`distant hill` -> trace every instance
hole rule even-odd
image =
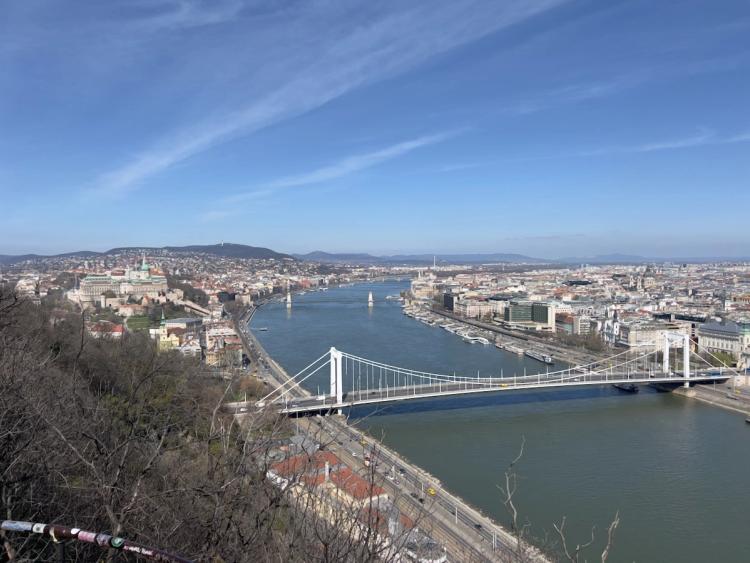
[[[0,264],[6,264],[8,265],[29,260],[34,260],[53,257],[61,257],[61,258],[74,256],[87,257],[97,256],[103,254],[98,252],[88,251],[79,251],[77,252],[64,253],[56,255],[41,255],[35,254],[13,255],[0,255]]]
[[[433,254],[406,254],[377,256],[366,253],[332,253],[316,251],[305,254],[283,254],[267,248],[231,243],[222,244],[154,247],[118,247],[103,252],[81,251],[50,255],[27,254],[21,255],[0,255],[0,265],[9,265],[30,260],[49,258],[79,257],[87,258],[125,252],[141,252],[152,253],[163,251],[193,253],[203,253],[230,258],[265,259],[295,259],[332,264],[360,264],[365,265],[394,264],[429,265],[433,262]],[[468,253],[464,254],[440,254],[434,255],[438,264],[484,264],[501,263],[524,264],[633,264],[670,262],[679,263],[699,263],[733,261],[749,261],[749,257],[681,257],[663,258],[614,253],[584,257],[567,257],[555,259],[541,259],[514,253]]]
[[[618,253],[581,257],[566,257],[554,259],[542,259],[514,253],[468,253],[466,254],[436,254],[435,258],[438,264],[454,264],[459,265],[504,263],[515,264],[559,264],[564,265],[595,264],[599,265],[614,264],[638,264],[672,262],[677,263],[698,263],[748,261],[750,258],[742,257],[649,257]],[[393,264],[431,265],[433,261],[433,254],[410,254],[377,256],[365,253],[331,253],[320,251],[293,255],[302,260],[326,263],[342,263],[366,265]]]
[[[440,254],[436,255],[428,254],[375,256],[367,253],[330,253],[318,251],[305,254],[294,254],[295,257],[303,260],[327,263],[387,264],[432,264],[434,259],[440,264],[472,264],[495,263],[549,263],[554,261],[539,259],[519,254],[488,253],[484,254]]]
[[[566,257],[555,260],[558,262],[574,264],[638,264],[657,261],[664,261],[664,259],[649,258],[637,255],[633,255],[613,253],[614,254],[599,255],[584,257]]]
[[[35,254],[15,255],[0,255],[0,264],[8,265],[29,260],[49,258],[80,257],[85,258],[127,252],[141,252],[152,253],[156,251],[163,251],[193,253],[203,253],[232,258],[267,259],[294,259],[290,255],[279,253],[267,248],[231,243],[221,243],[223,244],[155,247],[122,247],[114,248],[104,252],[82,251],[72,252],[54,255],[39,255]]]
[[[502,263],[522,263],[526,264],[533,263],[549,263],[555,261],[541,259],[515,253],[468,253],[466,254],[438,254],[433,256],[429,254],[411,255],[397,255],[388,257],[395,261],[415,261],[432,263],[434,258],[438,264],[442,263],[459,264],[479,264]]]
[[[694,263],[735,262],[748,261],[750,258],[746,257],[724,257],[720,256],[708,257],[646,257],[638,255],[632,255],[615,253],[613,254],[598,255],[585,257],[568,257],[555,260],[557,262],[567,264],[596,264],[600,265],[613,264],[637,264],[660,263],[668,262],[675,263]]]
[[[288,259],[293,257],[289,255],[280,253],[267,248],[231,243],[223,243],[211,245],[196,245],[180,246],[119,248],[110,250],[106,253],[114,253],[119,251],[134,250],[152,251],[165,250],[173,252],[200,253],[204,253],[231,258],[268,259]]]
[[[326,263],[377,263],[382,260],[378,257],[364,253],[329,253],[321,251],[314,251],[306,254],[293,254],[294,257],[302,260]]]

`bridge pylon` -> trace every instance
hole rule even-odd
[[[689,388],[690,368],[690,336],[687,334],[683,334],[683,367],[685,380],[684,385],[685,388]]]
[[[330,356],[330,395],[335,398],[336,403],[341,403],[343,400],[343,377],[342,373],[343,353],[339,351],[334,347],[331,347],[329,352]]]
[[[683,369],[685,381],[684,383],[684,387],[689,387],[690,369],[690,336],[687,334],[673,334],[668,332],[664,332],[663,335],[664,340],[663,357],[662,365],[664,374],[670,374],[670,360],[669,358],[671,341],[679,342],[681,339],[683,350]],[[677,361],[677,357],[675,357],[675,362]]]

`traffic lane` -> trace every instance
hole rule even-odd
[[[452,552],[463,561],[467,553],[474,554],[475,560],[488,561],[493,560],[478,550],[477,546],[468,541],[465,535],[458,532],[454,527],[453,523],[438,519],[435,527],[435,521],[431,520],[432,526],[428,533],[447,547],[449,541],[452,545]],[[422,516],[428,516],[434,519],[436,515],[430,511],[438,502],[421,502],[416,498],[402,489],[401,482],[397,484],[383,476],[382,486],[391,491],[394,499],[406,504],[411,510],[409,515],[418,519]],[[339,457],[350,466],[365,467],[361,458],[352,456],[347,448],[335,441],[336,445],[332,445],[330,449],[338,453]],[[375,466],[373,470],[382,477],[382,472]],[[415,491],[419,491],[419,483],[418,480],[415,484]]]
[[[399,474],[414,486],[415,491],[421,492],[432,484],[437,487],[436,499],[442,508],[455,519],[455,511],[458,507],[458,520],[464,522],[470,530],[481,538],[491,542],[493,538],[492,530],[495,530],[495,539],[498,546],[507,549],[512,549],[505,542],[510,541],[515,543],[515,539],[507,531],[498,527],[487,517],[461,501],[443,489],[439,480],[429,475],[423,475],[408,471],[410,464],[395,454],[391,455],[387,450],[380,450],[379,453],[388,464],[395,465],[405,472]],[[480,529],[475,528],[477,524],[483,525]]]
[[[493,546],[493,534],[491,530],[495,530],[494,542],[496,547],[506,552],[514,548],[507,543],[510,538],[505,536],[509,533],[499,530],[485,515],[472,516],[471,512],[477,512],[454,499],[451,503],[447,498],[443,498],[439,489],[434,497],[429,496],[424,492],[432,483],[440,489],[439,480],[416,474],[403,468],[409,465],[403,460],[381,449],[377,455],[392,466],[397,466],[405,472],[398,471],[399,476],[403,478],[405,483],[412,485],[414,493],[423,499],[433,499],[432,504],[442,508],[448,517],[463,524],[469,533],[475,535],[481,542],[487,542],[488,546]],[[351,436],[355,432],[347,426],[343,426],[344,431]],[[361,445],[358,441],[356,445]],[[447,494],[443,490],[442,494]],[[477,520],[482,520],[483,524]]]
[[[240,326],[239,331],[247,352],[252,354],[256,359],[256,363],[262,370],[264,376],[273,380],[277,387],[282,387],[290,381],[288,377],[275,362],[265,351],[255,337],[248,329]],[[296,397],[308,396],[310,393],[298,386],[288,392]]]
[[[333,429],[328,428],[320,421],[318,423],[329,437],[332,443],[328,448],[333,451],[348,465],[354,469],[359,468],[364,468],[368,471],[373,470],[380,476],[375,466],[365,467],[362,459],[351,452],[351,448],[361,444],[351,444],[352,440],[348,436],[346,445],[342,440],[338,440],[338,433],[344,429],[340,427]],[[427,507],[403,491],[397,484],[383,477],[383,486],[392,493],[392,498],[409,507],[409,515],[419,522],[424,517],[430,515],[424,511]],[[461,535],[449,529],[444,529],[442,533],[448,533],[453,544],[451,552],[455,554],[461,553],[471,547]],[[447,545],[445,538],[435,538]]]

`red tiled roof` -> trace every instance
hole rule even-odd
[[[299,454],[275,464],[270,468],[277,474],[284,477],[300,476],[302,482],[311,487],[320,486],[325,480],[325,465],[328,461],[330,482],[347,495],[358,500],[363,500],[368,498],[385,494],[385,490],[362,477],[343,464],[336,455],[328,451],[318,451],[311,455]]]
[[[369,524],[381,533],[388,533],[388,515],[381,511],[371,504],[362,508],[359,513],[359,520],[365,524]],[[400,512],[399,513],[399,521],[405,530],[409,530],[413,529],[415,525],[414,521],[406,515]]]
[[[123,326],[106,321],[100,321],[93,324],[90,328],[91,332],[106,333],[120,333],[124,332]]]
[[[330,480],[340,489],[350,496],[360,500],[381,495],[385,493],[384,489],[366,480],[347,467],[343,468],[331,473]]]
[[[278,474],[285,477],[296,475],[300,475],[308,473],[316,473],[325,467],[325,462],[329,462],[329,467],[333,468],[341,463],[338,457],[331,452],[327,451],[318,451],[311,455],[303,453],[284,460],[273,465],[271,469]]]

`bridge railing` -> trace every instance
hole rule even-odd
[[[346,403],[366,400],[373,394],[383,397],[440,393],[461,390],[489,390],[508,387],[515,388],[544,385],[563,385],[567,383],[601,383],[653,379],[687,382],[687,377],[670,371],[666,373],[652,361],[656,355],[656,351],[644,353],[634,357],[628,357],[628,351],[584,365],[574,366],[558,370],[519,375],[505,376],[501,371],[500,376],[481,376],[471,377],[454,374],[441,374],[404,368],[365,358],[331,348],[329,360],[321,362],[326,354],[307,366],[279,388],[268,394],[264,399],[279,394],[270,401],[287,405],[290,399],[290,392],[327,365],[331,365],[331,392],[319,396],[323,404]],[[350,384],[346,392],[334,392],[334,386],[342,388],[345,380]]]

